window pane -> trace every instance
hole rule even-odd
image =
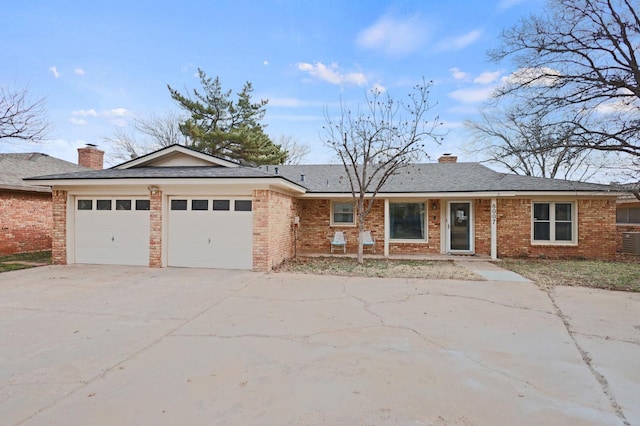
[[[616,222],[619,223],[629,223],[628,212],[629,214],[629,209],[617,209],[616,214]]]
[[[629,216],[628,214],[629,221],[628,223],[640,224],[640,207],[636,208],[629,208]]]
[[[228,200],[213,200],[213,210],[226,211],[230,210],[230,201]]]
[[[208,210],[208,200],[192,200],[192,205],[191,209],[193,210],[204,211]]]
[[[93,200],[85,200],[79,199],[78,202],[78,210],[92,210],[93,206]]]
[[[97,200],[97,210],[111,210],[112,200]]]
[[[390,239],[425,239],[425,226],[424,222],[425,214],[424,203],[390,203]]]
[[[171,200],[171,210],[187,210],[187,200]]]
[[[335,202],[337,203],[333,203],[333,223],[347,223],[349,224],[354,223],[354,207],[353,203],[339,203]]]
[[[235,200],[235,211],[251,211],[252,209],[252,201],[250,200]]]
[[[131,200],[116,200],[116,210],[131,210],[131,206],[132,206]]]
[[[136,200],[136,210],[150,210],[150,200]]]
[[[572,241],[572,224],[569,222],[562,222],[560,223],[556,223],[555,228],[555,233],[556,233],[555,237],[556,241]]]
[[[534,219],[537,220],[543,220],[547,221],[550,219],[549,212],[549,204],[547,203],[535,203],[534,206]]]
[[[535,222],[534,225],[534,240],[550,241],[550,222]]]
[[[556,221],[570,221],[572,220],[571,213],[571,204],[567,203],[556,203],[555,206],[555,217]]]

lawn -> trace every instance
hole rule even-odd
[[[640,292],[640,262],[626,261],[610,262],[582,260],[543,260],[521,259],[502,259],[497,265],[520,274],[542,286],[553,286],[557,285],[570,286],[579,286],[624,291]]]
[[[0,256],[0,272],[4,272],[14,270],[30,268],[36,266],[40,266],[46,264],[51,264],[51,251],[43,251],[39,252],[24,253],[2,256]]]
[[[358,265],[356,259],[345,257],[311,257],[307,258],[300,258],[286,262],[277,270],[281,272],[289,272],[322,275],[356,276],[373,277],[400,278],[447,279],[468,280],[485,280],[479,276],[452,261],[389,260],[385,259],[365,259],[364,265]]]

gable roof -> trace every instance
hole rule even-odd
[[[141,167],[158,166],[162,166],[173,159],[180,158],[189,158],[200,161],[203,166],[239,167],[240,164],[198,151],[180,144],[173,144],[137,158],[112,167],[112,169],[128,169]]]
[[[380,192],[385,193],[443,193],[484,192],[541,192],[545,191],[598,192],[613,192],[613,188],[607,185],[546,178],[515,175],[497,172],[479,163],[422,163],[407,166],[389,179]],[[351,193],[348,177],[342,164],[332,164],[330,165],[295,165],[263,166],[259,168],[270,173],[280,175],[307,188],[309,193]]]
[[[23,179],[46,174],[75,172],[89,169],[76,164],[40,153],[31,152],[29,153],[0,153],[0,189],[34,192],[51,192],[51,188],[24,181]]]

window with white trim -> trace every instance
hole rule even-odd
[[[354,202],[341,202],[333,201],[332,204],[331,221],[331,225],[337,225],[350,226],[355,225]]]
[[[390,239],[395,240],[426,240],[426,229],[425,220],[426,206],[424,202],[417,203],[411,202],[403,202],[399,203],[391,202],[389,206]]]
[[[532,207],[533,211],[533,228],[533,242],[566,243],[570,243],[575,241],[575,228],[576,224],[575,217],[575,205],[571,202],[534,202]]]

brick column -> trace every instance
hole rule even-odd
[[[253,197],[252,206],[253,214],[253,271],[269,271],[269,197],[270,191],[266,190],[253,190]]]
[[[52,233],[52,263],[58,265],[67,265],[67,259],[67,191],[61,190],[52,190],[52,197],[53,228]]]
[[[162,267],[162,191],[153,188],[150,192],[150,230],[149,253],[149,267]]]

